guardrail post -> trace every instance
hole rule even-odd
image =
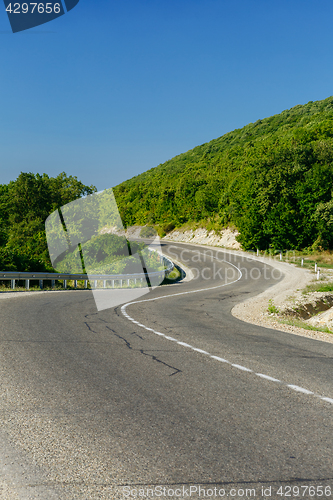
[[[317,263],[315,263],[315,272],[317,272]]]
[[[301,262],[301,263],[302,268],[304,264],[304,260],[302,257]]]
[[[40,273],[38,272],[33,274],[16,272],[11,272],[7,274],[3,274],[4,279],[11,282],[11,288],[15,290],[16,282],[25,281],[25,289],[30,290],[30,280],[38,281],[41,291],[44,287],[44,281],[50,282],[52,289],[56,287],[56,280],[60,283],[63,282],[63,288],[67,289],[68,281],[74,281],[74,287],[77,288],[77,282],[80,281],[84,282],[84,287],[87,289],[91,287],[97,289],[99,281],[103,282],[103,287],[107,289],[107,281],[111,282],[112,288],[121,288],[133,285],[142,286],[150,276],[145,273],[124,274],[116,275],[92,275],[90,280],[86,279],[87,275],[58,273]],[[163,272],[166,276],[173,268],[173,262],[161,255],[159,255],[160,262],[163,262],[166,268]],[[157,271],[152,273],[152,276],[161,276],[162,271]]]

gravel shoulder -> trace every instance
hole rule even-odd
[[[262,326],[322,341],[333,343],[333,335],[331,334],[314,330],[310,330],[292,325],[282,324],[278,321],[278,315],[274,314],[269,314],[267,308],[271,300],[280,312],[287,311],[293,308],[298,304],[303,304],[311,302],[315,296],[320,294],[315,292],[309,294],[305,298],[302,292],[307,285],[312,284],[316,276],[308,270],[298,268],[290,264],[277,262],[272,259],[257,259],[265,262],[282,272],[284,276],[282,280],[278,283],[264,292],[256,296],[236,305],[232,310],[233,316],[243,321]]]
[[[279,271],[283,276],[279,282],[269,288],[264,292],[243,302],[237,304],[231,311],[233,316],[245,322],[260,326],[294,334],[326,342],[333,343],[333,334],[302,328],[297,326],[279,323],[277,315],[269,314],[267,309],[270,299],[281,312],[293,308],[297,304],[307,301],[311,302],[316,295],[316,292],[307,295],[305,300],[302,292],[306,286],[314,282],[316,276],[312,272],[306,269],[297,267],[295,265],[278,261],[272,258],[264,257],[258,257],[242,251],[236,251],[214,246],[185,242],[188,244],[207,249],[220,250],[231,255],[236,255],[243,258],[261,262],[273,267]],[[176,241],[173,239],[169,239],[165,237],[165,241]],[[311,323],[307,324],[311,327]]]

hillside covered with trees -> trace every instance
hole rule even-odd
[[[176,227],[193,223],[218,231],[228,226],[235,227],[240,231],[239,239],[245,249],[267,249],[271,247],[278,249],[333,249],[333,97],[324,100],[297,106],[272,117],[257,121],[195,148],[117,186],[114,191],[124,226],[148,224],[157,228],[161,235]],[[0,270],[41,271],[53,271],[48,252],[45,233],[45,220],[56,209],[96,191],[95,186],[86,186],[76,178],[63,173],[54,178],[44,174],[21,173],[17,180],[0,186]]]
[[[82,273],[82,270],[95,274],[112,274],[141,272],[142,268],[139,254],[144,261],[146,268],[151,271],[163,270],[159,255],[148,251],[147,244],[127,240],[124,234],[100,234],[105,225],[122,228],[112,189],[106,190],[96,196],[85,197],[98,191],[94,186],[86,186],[75,177],[63,173],[52,179],[46,174],[21,173],[17,180],[5,185],[0,185],[0,204],[1,208],[0,231],[0,271],[42,271],[72,273]],[[59,242],[65,242],[65,250],[52,260],[55,270],[52,266],[47,243],[46,234],[50,243],[56,253]],[[67,241],[65,236],[63,224],[58,216],[59,207],[66,226]],[[81,241],[70,246],[71,239]],[[48,231],[46,232],[45,223],[48,218]]]
[[[219,230],[227,226],[235,226],[240,232],[239,239],[245,249],[266,249],[270,246],[281,249],[333,248],[333,96],[324,100],[296,106],[277,115],[247,125],[210,142],[197,147],[119,185],[114,190],[124,225],[147,224],[158,226],[161,234],[187,223],[197,222],[208,228]]]
[[[86,186],[75,178],[64,173],[52,178],[45,174],[21,173],[17,180],[11,182],[7,185],[0,185],[0,270],[7,271],[52,271],[53,269],[50,261],[45,234],[45,221],[49,214],[64,205],[81,197],[96,191],[95,186]]]

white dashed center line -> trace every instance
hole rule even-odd
[[[275,383],[279,383],[292,390],[308,395],[312,395],[328,403],[333,404],[333,399],[319,395],[307,389],[281,381],[268,375],[260,373],[256,373],[252,370],[244,366],[232,363],[226,359],[213,355],[208,352],[181,341],[157,331],[142,324],[133,319],[126,311],[126,308],[131,305],[141,303],[159,300],[177,296],[201,292],[220,288],[234,283],[240,280],[242,276],[241,271],[235,266],[229,262],[223,261],[232,266],[238,271],[239,275],[238,279],[231,282],[209,288],[177,293],[145,300],[135,301],[125,304],[121,308],[122,314],[130,321],[140,327],[157,335],[162,337],[167,340],[174,342],[181,346],[192,350],[202,354],[222,363],[228,364],[235,368],[245,372],[254,373],[255,376],[262,378]]]
[[[281,381],[277,379],[267,375],[259,373],[256,373],[256,375],[260,377],[268,380],[273,382],[277,382],[281,383]]]

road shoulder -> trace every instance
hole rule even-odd
[[[221,251],[231,256],[238,256],[241,258],[248,259],[266,264],[278,270],[283,276],[280,281],[263,292],[257,295],[235,305],[231,312],[233,316],[242,321],[259,326],[290,333],[326,342],[333,343],[333,334],[303,328],[293,325],[283,324],[279,322],[277,316],[268,314],[268,306],[271,300],[278,310],[287,308],[290,303],[297,294],[301,294],[303,289],[314,280],[314,274],[307,270],[288,263],[278,261],[273,258],[263,257],[258,257],[242,251],[230,250],[220,247],[186,242],[186,244],[194,247]],[[170,243],[183,243],[170,240]],[[168,241],[166,237],[164,241]]]

